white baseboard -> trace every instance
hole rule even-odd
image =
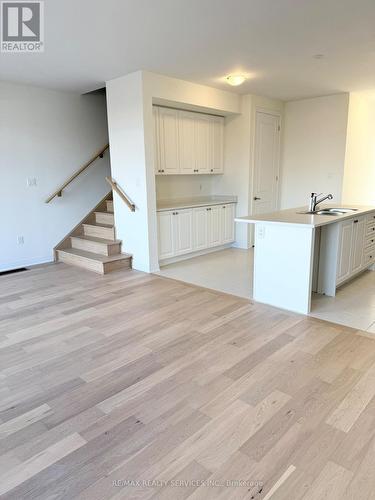
[[[22,259],[17,261],[1,263],[0,266],[0,272],[7,271],[24,267],[43,264],[53,262],[53,256],[49,255],[48,256],[40,257],[29,259]]]
[[[167,259],[166,259],[159,261],[160,268],[161,267],[166,266],[166,265],[186,260],[203,255],[215,252],[233,247],[234,245],[233,243],[229,243],[227,244],[218,246],[194,252],[181,255]]]

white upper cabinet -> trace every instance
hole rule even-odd
[[[176,174],[216,174],[223,173],[224,118],[205,114],[154,106],[154,131],[155,171],[157,175]]]
[[[196,173],[195,137],[195,113],[182,111],[178,111],[178,120],[179,142],[179,148],[180,174],[191,174]]]
[[[178,134],[178,112],[174,109],[159,107],[158,108],[154,107],[154,142],[156,143],[155,150],[155,168],[157,174],[178,174],[180,169],[179,167]]]
[[[210,124],[210,162],[209,169],[210,173],[223,173],[224,153],[224,117],[211,117]]]
[[[195,168],[194,173],[206,174],[210,172],[211,145],[210,122],[211,117],[206,115],[195,113],[195,118],[194,122],[195,124],[194,130],[195,134],[195,144],[194,148],[195,156]]]

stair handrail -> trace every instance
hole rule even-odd
[[[62,191],[77,177],[85,170],[98,158],[103,158],[104,152],[109,148],[109,144],[106,144],[103,148],[96,153],[93,157],[78,170],[62,184],[59,189],[58,189],[46,199],[45,203],[49,203],[50,202],[57,196],[57,197],[61,197],[62,195]]]
[[[135,205],[126,194],[118,185],[116,181],[112,178],[110,177],[106,177],[105,179],[112,188],[120,197],[125,203],[132,212],[135,212],[136,207]]]

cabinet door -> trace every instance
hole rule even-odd
[[[208,246],[208,207],[201,207],[193,209],[193,249],[197,251],[198,250],[206,249]]]
[[[179,174],[178,127],[178,110],[160,107],[158,109],[158,125],[159,133],[156,135],[159,137],[160,159],[160,166],[157,173],[162,174]]]
[[[337,284],[343,281],[349,277],[351,273],[351,253],[353,233],[353,220],[349,220],[341,223],[339,239],[338,263],[337,272]]]
[[[224,206],[223,204],[221,213],[222,219],[222,243],[229,243],[234,241],[234,228],[235,204],[229,204]]]
[[[195,117],[196,113],[182,111],[178,111],[178,116],[179,145],[180,173],[189,174],[196,173],[195,136]]]
[[[155,106],[153,106],[153,121],[154,143],[154,167],[156,175],[161,173],[160,144],[160,136],[159,113],[159,108]]]
[[[366,228],[366,217],[361,217],[354,219],[353,224],[352,250],[351,261],[351,273],[355,274],[361,270],[363,265],[364,247],[365,236]]]
[[[222,215],[221,217],[222,205],[215,206],[209,207],[208,216],[208,246],[211,247],[216,246],[222,244]]]
[[[224,117],[211,117],[210,130],[210,156],[209,169],[210,173],[223,173],[223,167],[224,145]]]
[[[179,255],[191,252],[193,251],[192,224],[193,216],[192,209],[187,209],[185,210],[179,210],[175,212],[173,229],[174,231],[174,237],[175,255]]]
[[[174,217],[173,212],[165,211],[167,212],[158,212],[157,216],[158,220],[158,239],[159,259],[163,259],[168,258],[174,256]]]
[[[196,113],[195,120],[195,149],[196,159],[195,166],[196,164],[195,173],[210,173],[210,164],[211,150],[210,146],[211,142],[210,140],[211,134],[211,117],[207,115]]]

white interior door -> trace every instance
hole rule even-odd
[[[278,203],[279,158],[280,142],[280,116],[262,111],[256,111],[255,126],[254,159],[253,192],[252,213],[257,214],[272,212],[277,209]]]

